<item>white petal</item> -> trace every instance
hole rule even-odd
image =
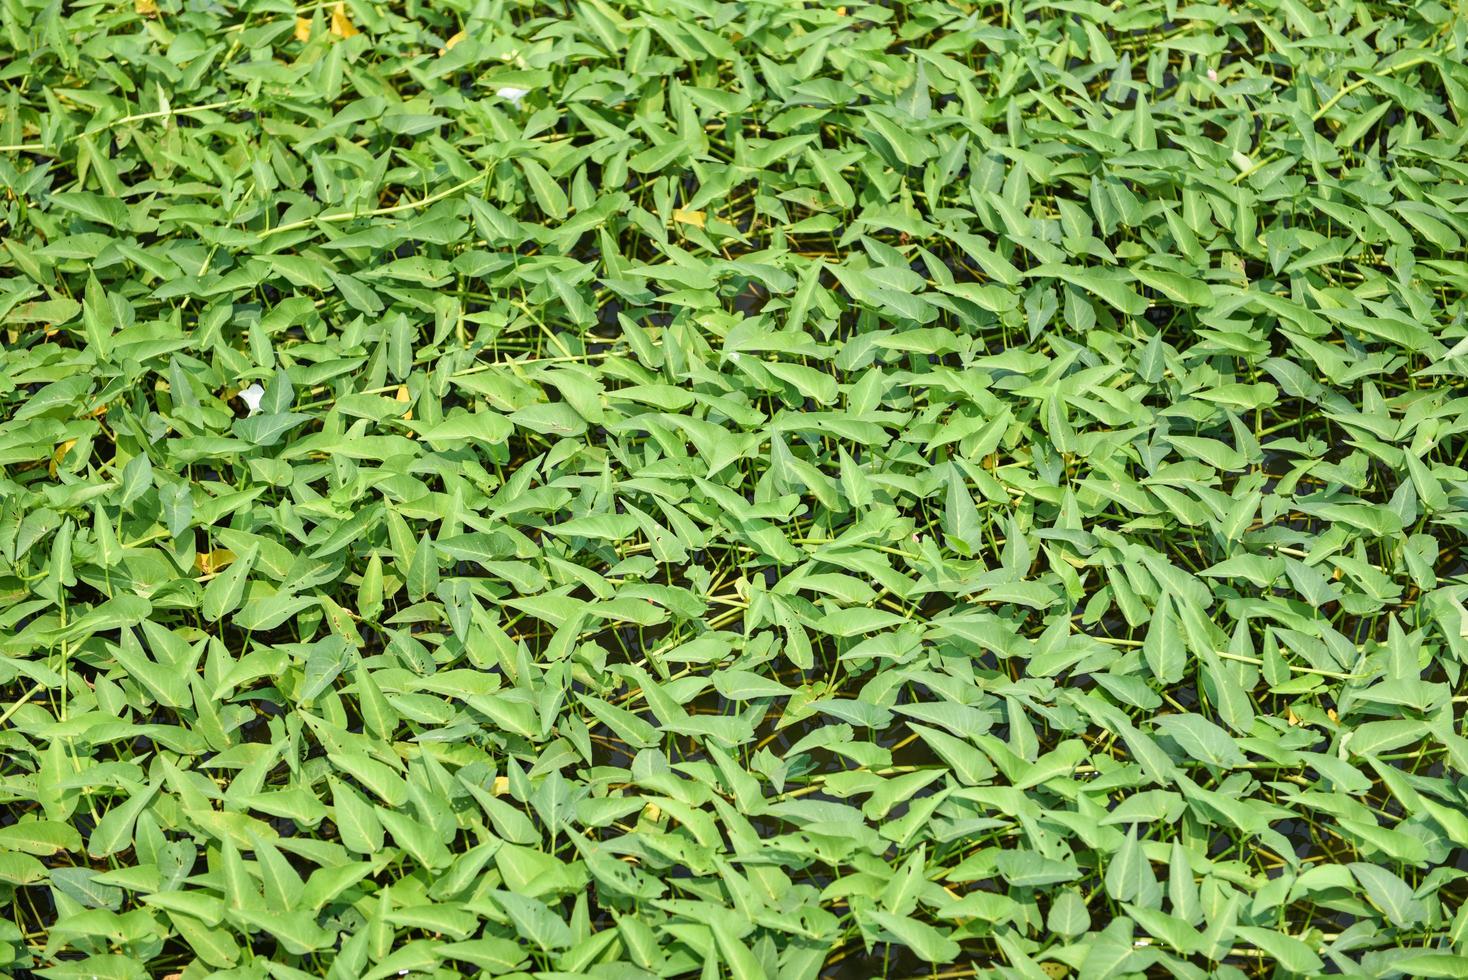
[[[503,87],[496,90],[496,95],[509,101],[518,107],[523,99],[528,94],[528,90],[514,87]]]
[[[259,383],[254,383],[239,392],[240,399],[246,404],[250,415],[255,414],[259,409],[265,391]]]

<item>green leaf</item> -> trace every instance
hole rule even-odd
[[[867,914],[875,924],[890,934],[925,962],[937,964],[953,962],[960,952],[960,946],[941,931],[919,920],[879,910],[873,910]]]
[[[1133,903],[1145,908],[1154,908],[1159,905],[1162,892],[1138,839],[1137,831],[1135,827],[1129,830],[1118,852],[1111,857],[1107,865],[1105,878],[1106,892],[1116,901]]]
[[[513,432],[514,427],[510,420],[493,412],[482,411],[475,413],[461,413],[453,416],[421,430],[419,435],[436,449],[453,448],[456,444],[474,441],[491,447],[503,444]]]

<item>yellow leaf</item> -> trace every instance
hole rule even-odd
[[[58,467],[74,445],[76,444],[77,439],[70,439],[61,443],[54,452],[48,467],[50,476],[55,477]]]
[[[135,13],[141,16],[155,18],[159,16],[160,11],[155,0],[134,0],[134,5]]]
[[[694,210],[675,209],[673,215],[674,221],[680,223],[692,225],[701,228],[705,228],[706,214],[704,211]]]
[[[448,39],[443,47],[438,50],[441,56],[465,38],[465,33],[461,31],[456,33]]]
[[[406,385],[400,385],[395,394],[395,400],[400,403],[408,403],[411,399]],[[405,421],[411,421],[413,418],[413,413],[410,408],[403,416]]]
[[[348,17],[344,2],[338,2],[332,10],[331,21],[331,32],[339,37],[346,38],[354,36],[359,33]]]
[[[509,792],[509,779],[505,776],[496,776],[494,780],[492,792],[496,796],[500,796]]]
[[[215,574],[230,564],[236,559],[236,555],[228,549],[216,549],[207,553],[196,553],[195,562],[195,567],[201,574],[208,575]]]
[[[303,43],[309,42],[312,31],[312,21],[308,18],[296,17],[294,38]]]

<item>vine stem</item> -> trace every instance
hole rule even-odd
[[[240,104],[249,100],[242,98],[180,108],[171,108],[124,116],[91,130],[75,134],[64,141],[62,145],[72,142],[81,138],[95,135],[125,124],[215,110]],[[0,152],[44,152],[48,149],[45,143],[27,143],[21,144],[0,145]]]
[[[302,219],[259,232],[258,237],[262,240],[273,235],[301,229],[322,223],[335,223],[364,218],[383,216],[418,209],[452,196],[486,178],[491,171],[486,170],[470,178],[434,194],[416,200],[401,202],[395,205],[366,211],[339,212]]]
[[[1318,121],[1344,97],[1374,79],[1387,76],[1430,61],[1441,53],[1436,51],[1427,51],[1393,65],[1379,72],[1370,73],[1344,86],[1314,113],[1311,121]]]

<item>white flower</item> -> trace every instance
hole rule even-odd
[[[239,397],[247,406],[249,415],[257,414],[265,391],[259,383],[254,383],[239,392]]]
[[[507,100],[519,108],[522,100],[529,93],[528,90],[515,87],[503,87],[496,90],[496,96]]]
[[[1212,68],[1207,69],[1207,76],[1210,81],[1216,82],[1218,78],[1218,74],[1216,70]]]

